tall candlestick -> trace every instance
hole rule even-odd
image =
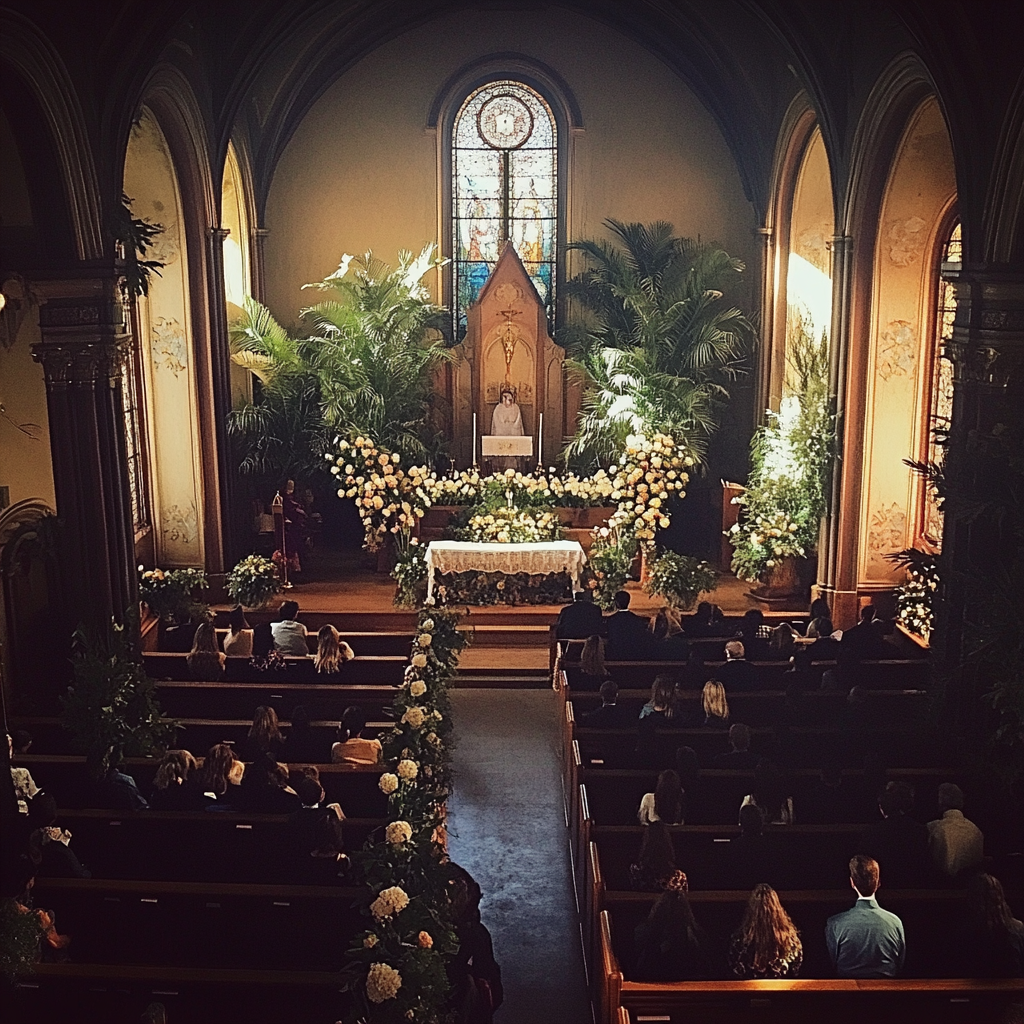
[[[543,412],[539,412],[538,435],[537,465],[542,468],[543,464]]]
[[[474,411],[472,419],[472,451],[471,466],[476,466],[476,451],[477,429],[477,415]]]

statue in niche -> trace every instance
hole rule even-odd
[[[515,400],[515,395],[511,388],[504,387],[501,392],[499,402],[492,411],[491,434],[498,436],[523,436],[525,432],[521,411]],[[520,460],[513,456],[492,456],[490,460],[494,471],[518,468]]]

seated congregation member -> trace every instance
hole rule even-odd
[[[696,691],[701,689],[708,677],[709,673],[704,664],[704,655],[698,645],[693,645],[690,650],[685,667],[678,673],[677,684],[677,691]]]
[[[237,758],[231,746],[227,744],[218,744],[211,747],[196,775],[195,786],[208,802],[207,809],[230,811],[237,805],[239,790],[245,771],[245,764]]]
[[[703,715],[700,723],[700,727],[718,730],[727,730],[730,726],[729,719],[730,713],[725,688],[721,682],[715,679],[706,681],[702,693],[702,709]]]
[[[980,829],[963,815],[964,795],[959,786],[951,783],[942,783],[938,791],[938,803],[941,817],[928,823],[928,844],[933,862],[940,875],[948,879],[954,879],[980,865],[984,856],[984,837]]]
[[[655,901],[646,920],[636,927],[634,934],[636,958],[633,974],[637,980],[655,982],[688,981],[713,978],[716,974],[711,942],[695,918],[685,890],[672,890],[661,893]]]
[[[277,762],[272,754],[266,752],[257,756],[246,768],[237,796],[238,807],[247,811],[260,814],[290,814],[301,806],[298,796],[290,786],[288,768]]]
[[[283,673],[285,666],[284,659],[280,651],[275,646],[272,623],[263,623],[256,626],[253,631],[252,656],[249,663],[249,668],[258,674]],[[230,671],[232,667],[229,663],[229,678],[233,675]],[[239,678],[245,678],[243,673]]]
[[[209,801],[195,783],[198,772],[196,760],[189,751],[175,749],[166,751],[156,772],[150,797],[150,808],[154,810],[167,811],[187,811],[203,809]]]
[[[575,681],[577,689],[592,691],[598,689],[609,676],[605,664],[604,650],[605,644],[603,638],[595,634],[589,637],[584,644],[580,658],[578,674]]]
[[[299,609],[298,603],[292,600],[282,602],[279,611],[279,620],[272,624],[272,631],[275,648],[284,656],[305,657],[309,654],[306,638],[307,632],[306,626],[296,620]]]
[[[640,720],[653,716],[667,719],[673,717],[673,700],[675,688],[673,678],[666,674],[658,674],[652,683],[650,699],[643,705],[639,713]]]
[[[819,777],[801,801],[801,822],[809,824],[837,824],[843,822],[856,820],[857,796],[844,781],[841,765],[838,761],[830,761],[820,768]]]
[[[630,880],[633,888],[642,891],[687,891],[687,875],[676,867],[674,848],[671,835],[666,824],[660,821],[654,821],[644,829],[638,861],[630,866]]]
[[[355,656],[354,652],[349,644],[341,640],[338,632],[331,624],[325,624],[318,632],[318,642],[317,651],[314,657],[314,666],[317,673],[322,675],[337,674],[340,670],[343,663],[352,660]]]
[[[458,948],[446,967],[450,989],[449,1005],[455,1013],[456,1024],[491,1024],[494,1012],[502,1005],[504,998],[501,970],[494,956],[492,939],[480,916],[480,887],[468,872],[458,864],[449,861],[446,887]]]
[[[924,884],[930,872],[927,829],[924,824],[916,821],[909,815],[914,803],[914,790],[906,781],[894,780],[888,782],[878,796],[878,809],[883,819],[870,826],[861,834],[856,849],[885,866],[887,882],[891,888],[910,888]]]
[[[38,926],[38,953],[33,955],[34,959],[48,962],[61,961],[67,959],[67,954],[61,952],[71,944],[71,937],[57,933],[54,912],[33,907],[32,890],[35,884],[35,871],[30,859],[22,855],[11,859],[0,874],[0,897],[5,903],[9,901],[17,915],[35,915]]]
[[[727,845],[721,843],[723,877],[717,883],[724,889],[747,889],[763,882],[776,882],[779,867],[778,845],[774,837],[765,833],[764,819],[759,809],[751,803],[741,807],[739,816],[740,834],[732,838]]]
[[[700,808],[700,787],[699,783],[700,771],[698,758],[695,750],[689,746],[681,746],[675,750],[675,769],[680,781],[682,789],[683,811],[683,822],[694,823],[699,820]]]
[[[700,602],[694,614],[683,625],[684,633],[690,638],[707,638],[721,636],[725,627],[722,613],[719,607],[709,602]]]
[[[880,907],[875,896],[879,887],[880,875],[878,862],[859,853],[850,860],[850,884],[858,896],[853,908],[828,918],[825,930],[826,945],[837,976],[841,978],[871,978],[894,977],[900,972],[905,958],[905,937],[902,922],[898,916]]]
[[[690,646],[680,627],[678,612],[666,605],[657,614],[653,622],[652,636],[653,642],[651,654],[653,660],[683,662],[689,660]]]
[[[331,762],[355,765],[372,765],[380,762],[382,754],[380,740],[363,738],[362,734],[366,728],[366,714],[357,706],[350,706],[344,710],[342,720],[338,727],[337,738],[331,749]]]
[[[674,683],[671,677],[663,674],[657,676],[652,685],[650,700],[642,707],[639,714],[636,752],[638,760],[642,765],[659,768],[670,762],[674,747],[669,745],[668,738],[658,734],[673,725],[673,714]]]
[[[70,831],[56,826],[57,804],[53,797],[42,792],[30,805],[28,819],[32,831],[29,837],[28,850],[36,875],[40,877],[79,878],[91,878],[91,872],[81,863],[70,845],[72,835]]]
[[[601,610],[593,601],[589,591],[583,590],[575,593],[573,603],[562,608],[556,621],[556,638],[560,640],[571,639],[579,639],[584,640],[603,631],[603,618]]]
[[[649,658],[652,648],[652,642],[648,626],[648,620],[628,610],[631,597],[627,591],[621,590],[614,595],[615,612],[605,620],[607,635],[606,657],[612,661],[643,661]]]
[[[730,640],[725,645],[726,662],[716,670],[716,678],[725,685],[728,692],[747,692],[757,689],[757,680],[756,671],[746,658],[744,643],[738,640]]]
[[[755,769],[759,760],[759,756],[750,750],[751,735],[749,726],[742,723],[734,723],[729,729],[730,751],[718,754],[713,761],[713,767],[717,769],[730,769],[748,771]]]
[[[242,753],[245,760],[255,760],[260,754],[269,753],[276,758],[284,744],[284,737],[280,730],[278,716],[273,707],[260,705],[255,711],[253,721],[243,746]]]
[[[307,766],[289,773],[290,784],[300,800],[301,806],[289,815],[291,851],[288,878],[293,884],[324,885],[344,884],[350,861],[345,853],[342,826],[344,815],[338,803],[326,804],[324,792],[315,766]]]
[[[871,603],[861,608],[858,624],[843,633],[841,643],[845,649],[860,660],[883,658],[893,650],[887,643],[876,623],[876,609]]]
[[[223,643],[224,654],[229,657],[241,657],[248,658],[252,657],[254,631],[248,626],[242,605],[236,605],[231,611],[229,617],[229,628]]]
[[[637,815],[640,824],[645,825],[660,821],[670,825],[683,824],[684,806],[684,793],[679,776],[675,770],[669,769],[660,772],[654,792],[644,794]]]
[[[772,628],[765,623],[763,612],[757,608],[752,608],[745,612],[737,637],[743,643],[747,658],[752,661],[760,661],[767,660],[769,642],[772,636]]]
[[[627,708],[617,703],[618,686],[612,679],[607,679],[601,684],[600,693],[602,702],[601,706],[583,715],[580,724],[589,728],[628,728],[633,724],[632,717]]]
[[[796,645],[795,638],[797,634],[793,627],[788,623],[782,623],[772,631],[766,655],[766,660],[777,661],[787,661],[793,658],[796,653]]]
[[[118,759],[110,764],[97,783],[97,794],[98,806],[109,809],[134,811],[148,809],[148,803],[139,790],[134,777],[125,771],[122,759]]]
[[[309,710],[303,705],[297,705],[292,709],[291,723],[278,755],[283,762],[288,764],[305,763],[313,764],[326,763],[329,759],[329,745],[327,741],[318,737],[312,730]]]
[[[805,648],[806,654],[811,662],[836,661],[839,653],[839,641],[835,634],[836,632],[830,619],[818,619],[811,622],[808,635],[810,635],[810,629],[815,628],[815,640]]]
[[[788,825],[795,821],[793,798],[787,793],[788,783],[781,770],[774,764],[762,758],[755,767],[753,790],[742,799],[741,806],[752,805],[758,809],[765,824]]]
[[[192,648],[186,659],[191,678],[197,681],[210,682],[218,681],[224,676],[225,654],[220,651],[216,632],[213,622],[205,621],[200,624],[195,633]]]
[[[972,876],[968,884],[968,912],[965,930],[958,934],[958,947],[967,962],[955,965],[957,973],[967,977],[984,978],[1024,978],[1024,923],[1013,916],[1000,881],[988,873],[979,873]]]
[[[21,766],[11,765],[10,770],[19,812],[23,814],[28,814],[29,804],[41,791],[34,781],[28,768]],[[11,735],[7,734],[9,758],[13,757],[13,739]]]
[[[21,756],[29,753],[33,742],[33,736],[27,730],[21,729],[17,729],[12,733],[11,752],[11,756]]]
[[[775,890],[767,884],[761,883],[754,887],[740,926],[730,939],[728,958],[731,973],[740,979],[795,978],[799,973],[802,962],[802,945],[799,933],[783,907]]]

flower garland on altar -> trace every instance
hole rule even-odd
[[[558,517],[550,512],[531,513],[527,510],[500,507],[472,516],[461,534],[461,539],[481,543],[530,543],[557,540],[562,534]]]
[[[395,726],[381,737],[385,768],[378,786],[388,797],[388,823],[352,860],[368,888],[365,910],[369,926],[356,937],[345,973],[347,985],[356,1000],[350,1021],[368,1024],[397,1024],[408,1021],[438,1024],[449,1019],[447,964],[458,950],[447,894],[445,815],[451,788],[452,725],[447,685],[470,638],[458,631],[458,615],[432,607],[421,612],[408,666],[393,707]]]

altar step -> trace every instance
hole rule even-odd
[[[455,687],[463,688],[544,689],[550,687],[551,679],[546,665],[542,668],[524,668],[514,665],[487,667],[460,668],[452,683]]]

